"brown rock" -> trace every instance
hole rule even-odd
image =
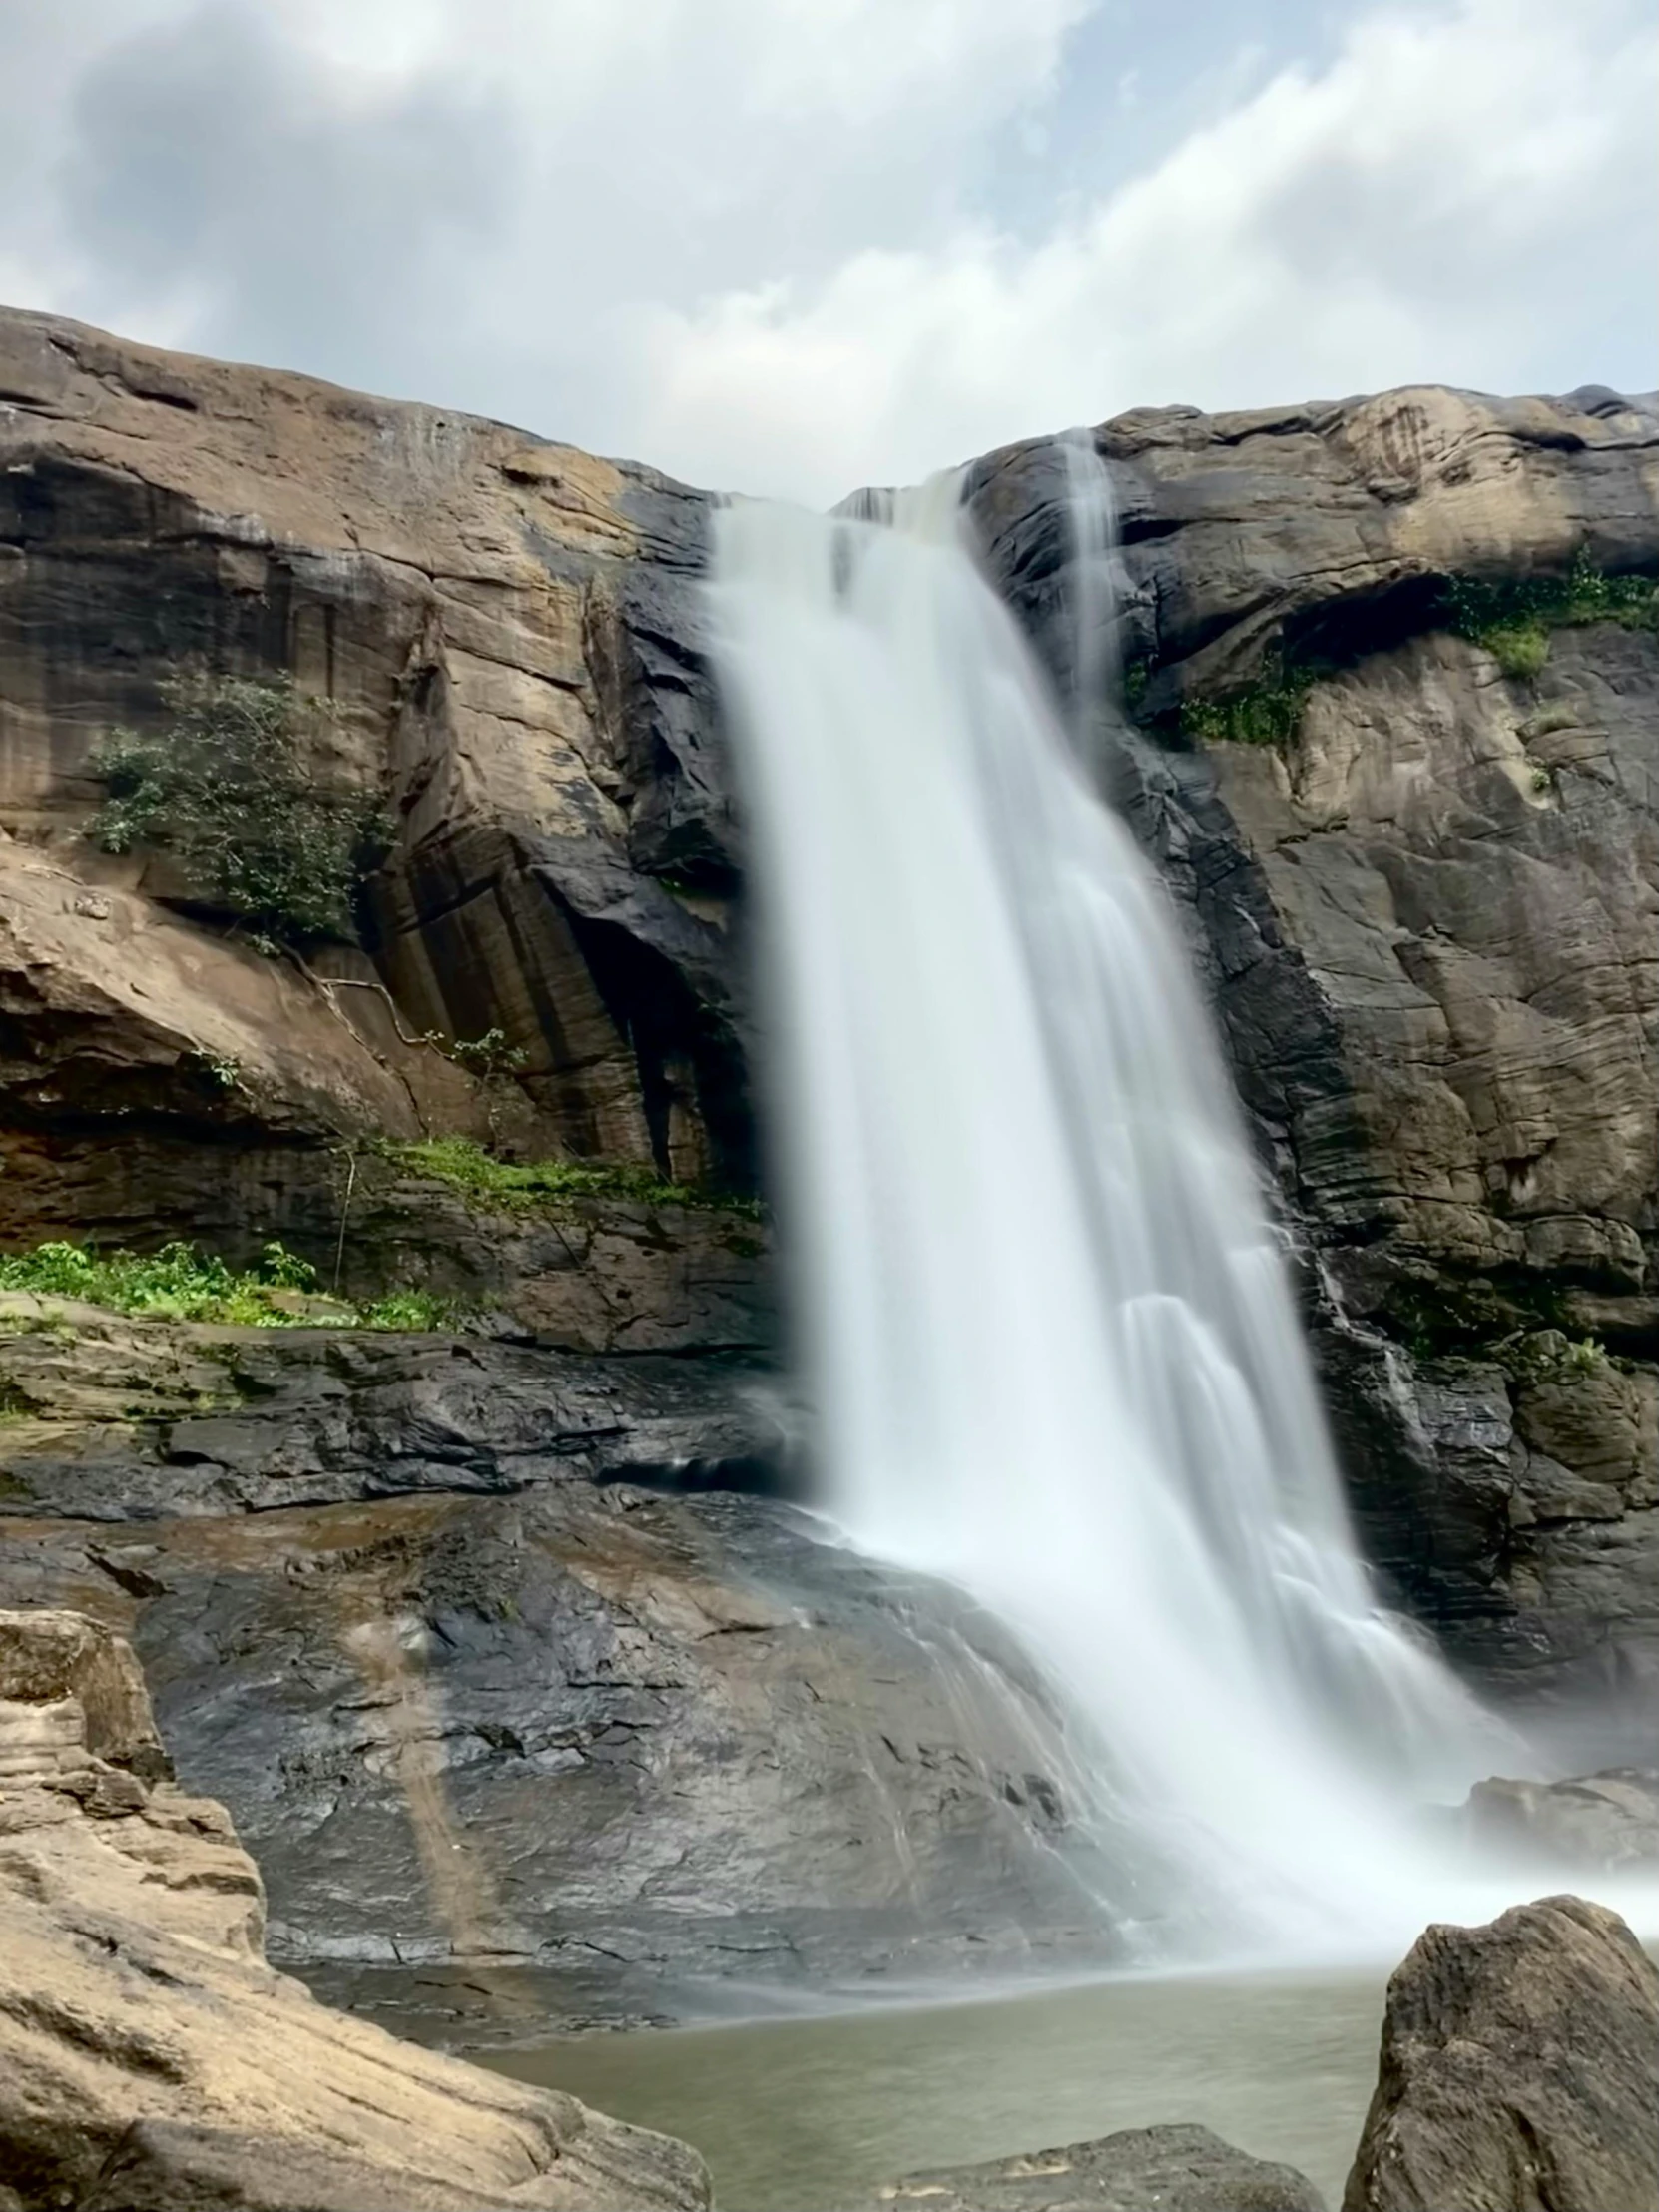
[[[222,1809],[117,1766],[103,1752],[131,1754],[156,1742],[136,1661],[121,1639],[72,1613],[0,1613],[0,1740],[11,1750],[0,1776],[0,2167],[24,2212],[70,2203],[107,2212],[198,2206],[271,2212],[483,2212],[492,2207],[706,2207],[708,2175],[686,2146],[607,2120],[559,2093],[526,2088],[414,2047],[322,2005],[263,1962],[263,1887]],[[28,1760],[19,1717],[37,1716],[38,1756]]]
[[[1659,2205],[1659,1971],[1615,1913],[1566,1895],[1513,1909],[1482,1928],[1430,1927],[1389,1981],[1379,2081],[1344,2197],[1344,2212],[1655,2212]]]

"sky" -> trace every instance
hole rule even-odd
[[[160,344],[303,370],[354,386],[495,416],[701,484],[829,502],[858,483],[906,481],[995,445],[1145,404],[1267,405],[1431,380],[1502,392],[1659,384],[1659,168],[1653,153],[1659,17],[1650,0],[0,0],[0,301],[60,312]]]

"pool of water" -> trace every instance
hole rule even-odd
[[[876,2185],[917,2168],[992,2158],[1160,2122],[1199,2121],[1247,2151],[1297,2165],[1338,2205],[1376,2076],[1385,1973],[1111,1981],[976,2002],[569,2039],[493,2054],[483,2061],[523,2080],[565,2088],[605,2111],[689,2139],[709,2159],[722,2212],[838,2212],[866,2200]]]

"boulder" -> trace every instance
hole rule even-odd
[[[502,2208],[707,2207],[710,2187],[702,2160],[685,2145],[606,2119],[560,2093],[527,2088],[417,2048],[323,2005],[264,1961],[262,1880],[219,1804],[187,1796],[156,1775],[160,1750],[134,1654],[117,1636],[79,1614],[49,1610],[0,1614],[0,2170],[21,2212],[73,2203],[87,2212],[208,2208],[223,2212],[501,2212]]]
[[[1484,1928],[1430,1926],[1392,1977],[1387,1991],[1379,2079],[1342,2205],[1349,2212],[1659,2212],[1659,1971],[1616,1914],[1576,1897],[1558,1896],[1512,1909]]]
[[[1255,2159],[1198,2125],[1165,2125],[1118,2132],[1100,2139],[1005,2159],[914,2174],[880,2189],[874,2203],[901,2209],[914,2203],[930,2212],[1324,2212],[1323,2199],[1308,2178],[1287,2165]]]
[[[1615,1769],[1574,1779],[1548,1783],[1495,1778],[1474,1786],[1464,1811],[1469,1834],[1478,1844],[1554,1862],[1558,1867],[1603,1872],[1649,1868],[1659,1870],[1659,1773],[1634,1769]]]

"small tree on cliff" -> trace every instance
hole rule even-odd
[[[121,854],[146,843],[174,855],[190,896],[247,924],[255,932],[291,944],[354,937],[353,893],[385,847],[386,828],[381,807],[366,796],[320,779],[311,765],[333,732],[328,704],[299,693],[285,677],[267,681],[187,673],[162,686],[172,725],[154,739],[118,729],[99,747],[90,768],[109,793],[88,830],[104,850]]]

